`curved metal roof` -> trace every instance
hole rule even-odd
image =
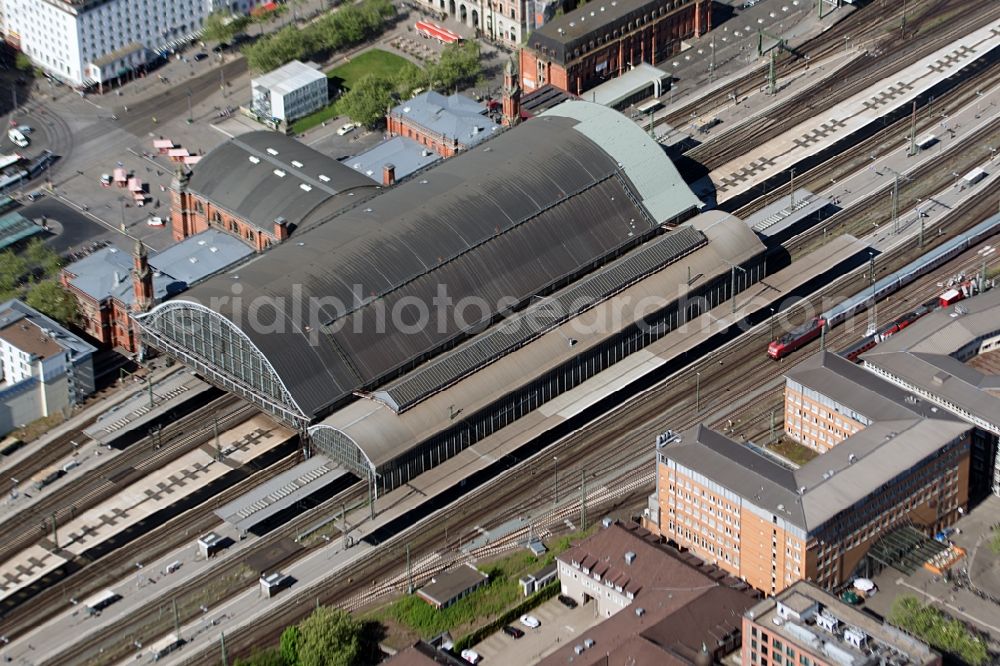
[[[611,154],[590,136],[603,118],[615,124],[616,111],[584,122],[554,115],[533,120],[301,233],[253,260],[186,293],[182,299],[206,305],[238,325],[272,364],[302,410],[315,418],[355,391],[375,386],[489,324],[503,309],[564,285],[651,236],[661,223],[693,212],[696,201],[685,187],[671,211],[659,204],[659,215],[651,216],[634,181],[629,161]],[[672,185],[677,170],[660,150],[653,165],[665,185]],[[620,129],[627,147],[638,143],[627,134],[643,132],[630,123]],[[635,174],[644,183],[654,176]]]
[[[290,137],[270,131],[255,131],[231,139],[208,153],[193,169],[186,188],[222,208],[252,222],[260,228],[271,231],[276,218],[283,217],[291,226],[300,228],[305,224],[328,216],[360,199],[376,192],[376,184],[362,174]]]

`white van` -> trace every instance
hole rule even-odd
[[[8,132],[9,139],[16,145],[22,148],[27,147],[30,143],[26,136],[17,128],[11,128]]]

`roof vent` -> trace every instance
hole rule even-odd
[[[260,160],[258,157],[252,155],[248,157],[249,161],[254,164],[259,164]]]
[[[595,12],[593,11],[591,11],[590,14],[591,17],[594,17],[595,16]]]
[[[322,181],[325,182],[329,182],[330,178],[325,175],[321,174],[317,177]]]
[[[409,113],[411,109],[409,108],[411,107],[407,106],[403,108],[403,112],[405,113]]]
[[[213,246],[214,247],[211,247],[209,251],[213,253],[217,253],[218,252],[218,248]]]
[[[857,460],[857,456],[853,453],[848,456],[848,461],[853,464]]]
[[[637,617],[641,617],[645,614],[645,610],[641,607],[637,607],[635,610],[635,614]]]
[[[603,5],[600,9],[601,12],[604,12],[606,10],[604,6]]]
[[[274,169],[273,172],[276,176],[283,178],[286,174],[283,170],[279,169]]]
[[[784,505],[779,503],[776,508],[780,511],[785,511],[785,507]]]
[[[266,151],[269,154],[273,156],[277,156],[279,153],[275,149],[271,148],[267,148]]]
[[[800,495],[804,494],[807,490],[807,488],[806,486],[803,486],[799,487],[799,493]]]
[[[297,168],[302,168],[304,163],[300,163],[302,162],[296,160],[292,160],[291,164]]]
[[[424,179],[423,179],[419,181],[421,185],[422,184],[428,184],[428,180]]]
[[[311,186],[305,183],[301,183],[299,186],[303,191],[308,192],[312,190]]]
[[[575,27],[575,22],[571,21],[569,24],[570,28]]]
[[[365,209],[365,212],[369,213],[373,212],[373,209],[369,207]]]
[[[631,565],[635,560],[636,556],[635,552],[630,551],[625,553],[624,557],[626,564]]]
[[[189,262],[193,264],[197,263],[198,260],[197,257],[189,257]]]

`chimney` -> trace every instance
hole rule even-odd
[[[387,187],[394,185],[396,179],[395,174],[395,167],[392,163],[388,163],[383,166],[383,186]]]
[[[288,239],[289,235],[287,220],[283,217],[277,217],[274,222],[274,234],[278,242],[283,242]]]

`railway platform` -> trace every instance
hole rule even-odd
[[[132,468],[107,480],[122,487],[116,495],[62,525],[57,525],[54,534],[49,524],[44,534],[40,531],[40,540],[0,566],[0,601],[34,585],[76,557],[89,555],[111,546],[122,539],[130,539],[149,528],[143,526],[144,521],[161,516],[218,481],[235,467],[241,467],[265,456],[294,436],[293,432],[276,424],[264,415],[258,415],[220,435],[220,448],[224,458],[220,461],[213,447],[195,449],[150,474]]]
[[[529,443],[558,430],[561,425],[618,392],[663,373],[665,367],[682,362],[717,334],[725,334],[733,325],[751,327],[746,322],[774,307],[776,311],[794,302],[802,289],[862,257],[867,260],[867,244],[847,235],[835,239],[801,260],[777,272],[738,296],[735,311],[731,302],[724,303],[572,389],[551,400],[511,424],[375,500],[373,520],[368,505],[349,514],[346,522],[354,527],[349,535],[356,541],[373,538],[381,529],[410,512],[444,500],[460,480],[470,477],[507,457],[523,457],[522,449]]]
[[[290,439],[294,433],[262,415],[257,415],[233,429],[219,434],[221,456],[209,445],[193,450],[149,474],[138,472],[138,480],[131,474],[109,480],[121,486],[121,490],[111,499],[87,511],[57,529],[58,547],[75,555],[82,555],[98,548],[124,532],[132,530],[140,523],[193,495],[220,479],[234,468],[251,463]]]
[[[328,494],[331,485],[344,480],[348,473],[324,456],[316,455],[268,481],[233,501],[215,510],[216,515],[239,531],[260,534],[270,524],[297,505],[314,502],[321,493]]]
[[[794,166],[805,159],[834,145],[893,111],[904,106],[1000,46],[1000,22],[994,22],[952,43],[896,73],[891,79],[877,82],[865,90],[786,132],[772,141],[725,164],[710,173],[707,180],[695,184],[694,188],[700,196],[709,195],[714,190],[716,201],[721,204],[746,192]]]
[[[108,409],[90,426],[84,430],[84,434],[100,444],[120,448],[148,435],[150,428],[161,424],[173,414],[185,406],[202,399],[207,394],[218,392],[213,387],[188,372],[177,372],[155,383],[135,384],[141,388],[125,401]]]

